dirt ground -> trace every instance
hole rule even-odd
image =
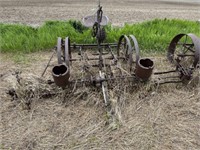
[[[51,55],[49,52],[41,52],[23,56],[23,59],[17,64],[10,59],[11,55],[0,55],[1,61],[0,67],[1,69],[0,79],[1,83],[0,87],[1,119],[0,129],[1,141],[0,149],[20,149],[18,150],[43,149],[86,149],[102,150],[113,149],[169,149],[167,150],[187,149],[198,150],[200,147],[200,89],[199,84],[192,80],[195,86],[191,85],[185,86],[181,84],[172,84],[157,86],[155,87],[153,82],[134,86],[129,89],[127,85],[119,81],[109,92],[113,114],[108,113],[104,103],[102,92],[99,88],[92,88],[85,87],[77,88],[73,87],[64,91],[52,85],[47,85],[47,80],[52,78],[51,73],[52,65],[58,64],[55,56],[43,79],[41,76],[47,62]],[[153,56],[149,57],[155,62],[155,71],[163,71],[171,68],[165,57],[161,56]],[[80,68],[81,63],[77,64],[74,63],[71,69],[73,75],[81,76]],[[13,88],[14,88],[19,98],[14,98],[8,95],[8,91]],[[200,72],[196,72],[198,77]],[[119,90],[122,84],[123,88]],[[74,92],[71,94],[72,88]],[[18,83],[19,78],[20,84]]]
[[[0,114],[0,149],[6,149],[28,150],[35,149],[39,150],[43,149],[47,150],[58,149],[92,149],[96,150],[119,149],[144,150],[148,149],[163,150],[200,150],[200,86],[194,79],[188,87],[181,84],[171,84],[154,87],[152,82],[144,85],[139,85],[131,90],[127,90],[125,85],[124,90],[116,90],[120,83],[114,89],[110,90],[110,96],[116,115],[114,119],[107,113],[107,109],[104,105],[102,91],[95,88],[74,88],[69,90],[76,90],[72,95],[68,90],[64,91],[52,85],[45,84],[47,80],[52,79],[51,74],[52,65],[57,63],[56,56],[52,60],[51,65],[43,78],[40,77],[51,55],[50,51],[17,56],[9,54],[0,54]],[[19,23],[30,24],[34,26],[40,25],[46,20],[57,20],[80,19],[85,16],[95,12],[97,2],[90,0],[83,1],[75,0],[0,0],[0,22]],[[108,1],[104,0],[102,2],[104,13],[109,17],[112,24],[117,25],[122,25],[126,22],[131,23],[139,22],[156,18],[176,18],[192,20],[200,20],[200,4],[198,0],[188,2],[156,0],[148,1],[125,0],[121,1],[113,0]],[[149,57],[155,61],[155,71],[168,69],[171,67],[165,56],[155,55]],[[14,99],[6,93],[12,88],[16,89],[19,98]],[[72,71],[75,75],[81,64],[77,65],[73,64]],[[194,75],[199,76],[200,72],[196,71]]]
[[[97,6],[97,0],[87,0],[83,1],[79,0],[33,0],[0,0],[0,22],[24,23],[29,24],[36,26],[43,23],[46,20],[62,20],[77,19],[81,20],[84,16],[93,14],[96,10]],[[127,23],[131,23],[140,22],[146,20],[150,20],[156,18],[176,18],[192,20],[200,20],[200,2],[197,0],[182,0],[184,1],[176,0],[167,1],[165,0],[108,0],[102,0],[101,3],[103,6],[104,14],[110,18],[110,22],[114,25],[122,25],[127,22]]]

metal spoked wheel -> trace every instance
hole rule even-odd
[[[140,59],[139,52],[139,47],[136,37],[133,35],[129,35],[130,41],[131,41],[131,45],[132,49],[131,50],[131,54],[133,59],[133,63],[135,63],[136,64],[139,60]]]
[[[123,64],[120,65],[124,64],[126,64],[122,66],[126,67],[123,69],[129,69],[126,71],[130,72],[131,70],[132,63],[133,61],[132,54],[131,50],[132,51],[131,43],[129,39],[126,35],[122,35],[119,39],[117,50],[117,54],[118,60],[119,61]],[[128,67],[127,65],[128,63]]]
[[[177,66],[178,65],[180,65],[185,68],[196,68],[198,63],[199,63],[200,59],[200,39],[196,36],[193,34],[177,34],[172,40],[168,48],[168,52],[167,56],[169,61]]]
[[[70,44],[70,40],[67,36],[65,39],[65,44],[64,57],[64,61],[65,63],[69,68],[71,56]]]
[[[57,56],[58,64],[62,64],[62,38],[60,37],[58,37],[57,42]]]
[[[65,39],[65,41],[63,41],[61,37],[58,37],[57,44],[57,54],[58,64],[63,64],[63,63],[67,65],[69,68],[71,56],[70,44],[70,40],[67,36]]]

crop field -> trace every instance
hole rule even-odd
[[[117,149],[144,150],[200,150],[200,71],[198,67],[194,72],[192,80],[186,85],[182,83],[159,85],[160,78],[153,75],[149,81],[145,83],[140,83],[129,86],[119,80],[113,88],[109,89],[109,98],[112,104],[113,113],[109,113],[105,104],[101,88],[86,86],[78,87],[74,86],[64,90],[52,84],[46,82],[52,80],[52,68],[57,62],[57,55],[54,56],[44,76],[41,76],[51,56],[57,41],[57,37],[70,37],[72,43],[95,43],[96,41],[91,35],[91,29],[82,26],[81,21],[84,16],[94,14],[97,8],[97,0],[92,0],[0,0],[0,121],[0,149],[5,150],[10,150],[14,149],[19,150],[69,150],[86,150],[90,149],[97,150],[113,150]],[[101,3],[105,15],[109,17],[110,23],[105,27],[107,35],[106,42],[117,42],[121,34],[133,34],[137,38],[140,49],[140,53],[141,57],[148,57],[154,61],[154,72],[161,71],[165,71],[175,67],[166,59],[167,47],[174,36],[180,33],[193,33],[200,38],[200,1],[196,0],[130,0],[102,0]],[[71,79],[83,77],[82,62],[74,62],[71,66]],[[88,50],[88,56],[92,55],[94,51]],[[158,82],[155,87],[154,81]]]

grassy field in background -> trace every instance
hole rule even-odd
[[[57,40],[57,37],[65,37],[69,36],[72,42],[81,43],[95,43],[95,39],[91,35],[91,29],[86,28],[82,26],[80,22],[71,20],[69,21],[49,21],[45,22],[41,27],[35,28],[30,26],[17,24],[8,24],[0,23],[0,44],[1,52],[6,53],[6,52],[17,53],[19,52],[26,53],[34,52],[53,48],[56,44]],[[105,42],[117,42],[120,35],[125,34],[127,35],[132,34],[137,38],[141,50],[146,51],[160,52],[164,52],[167,46],[171,40],[176,34],[183,33],[193,33],[200,37],[200,22],[172,19],[173,20],[163,19],[155,19],[155,20],[134,24],[126,24],[122,27],[114,27],[111,25],[106,26],[107,37]]]

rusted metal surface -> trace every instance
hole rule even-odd
[[[58,64],[64,64],[68,66],[69,66],[71,57],[72,57],[71,54],[71,49],[70,40],[67,36],[64,40],[60,37],[58,37],[57,42],[56,51],[57,49],[57,56]]]
[[[99,1],[99,5],[95,16],[86,16],[83,21],[85,26],[92,27],[91,36],[96,39],[96,44],[82,44],[70,43],[70,39],[68,36],[64,39],[58,38],[56,50],[57,50],[58,64],[52,70],[54,82],[47,81],[50,84],[56,83],[55,84],[65,90],[63,92],[72,94],[73,95],[78,88],[92,87],[93,91],[95,87],[98,92],[101,88],[103,101],[108,115],[118,113],[117,103],[124,103],[125,98],[122,97],[127,91],[131,92],[147,82],[151,82],[148,85],[158,88],[159,85],[172,83],[175,84],[187,84],[193,82],[193,73],[197,73],[194,70],[199,69],[200,49],[200,39],[193,34],[179,34],[173,38],[169,46],[167,56],[170,62],[174,64],[169,66],[163,65],[161,68],[163,71],[153,73],[154,68],[156,68],[153,59],[147,58],[140,58],[140,52],[139,45],[135,36],[133,35],[121,35],[116,43],[104,43],[106,36],[105,29],[101,26],[107,24],[108,18],[103,16],[102,8]],[[50,59],[47,66],[49,66],[51,59]],[[92,50],[88,54],[88,50]],[[117,120],[115,119],[107,119],[110,120]],[[175,68],[170,68],[172,66]],[[165,69],[165,67],[170,69]]]
[[[117,47],[117,54],[119,58],[122,53],[122,58],[123,56],[125,60],[127,60],[131,61],[132,57],[131,52],[132,51],[131,47],[131,43],[128,37],[129,36],[123,35],[119,38],[119,41]]]
[[[70,66],[72,65],[72,61],[78,61],[82,62],[87,61],[96,61],[96,63],[91,64],[83,65],[84,68],[88,68],[94,67],[99,69],[105,76],[105,78],[95,76],[91,75],[90,79],[77,79],[78,81],[93,85],[96,83],[100,84],[104,82],[115,82],[118,80],[133,79],[135,82],[138,78],[142,81],[145,81],[149,79],[153,72],[154,67],[154,63],[151,59],[147,58],[140,58],[139,53],[139,48],[137,40],[134,35],[121,35],[117,43],[108,43],[86,44],[75,44],[70,45],[70,40],[67,36],[64,40],[58,37],[57,49],[58,63],[60,65],[64,64],[67,68],[67,76],[65,73],[61,73],[61,76],[59,77],[55,75],[56,73],[54,69],[53,71],[55,83],[59,86],[64,87],[70,83],[74,83],[74,81],[69,79]],[[168,75],[167,77],[160,77],[162,80],[161,84],[168,83],[176,83],[188,81],[192,79],[193,72],[199,65],[200,44],[199,43],[200,39],[193,34],[179,34],[173,38],[169,46],[167,55],[169,60],[175,65],[173,70],[168,70],[160,72],[156,72],[152,75]],[[127,72],[125,76],[122,73],[118,76],[107,76],[107,74],[113,74],[112,70],[109,72],[105,72],[105,68],[110,68],[114,66],[120,66],[120,70]],[[86,51],[87,48],[97,48],[98,52],[92,54],[99,57],[88,57]],[[80,58],[72,58],[72,50],[76,50],[79,54]],[[109,60],[113,63],[105,63],[104,60]],[[121,63],[126,65],[123,66],[122,67]],[[66,79],[66,83],[62,81]],[[188,57],[190,59],[185,59]],[[175,74],[171,76],[170,74]],[[63,85],[60,83],[64,83]],[[89,71],[88,69],[85,70]]]
[[[132,49],[131,54],[134,55],[135,58],[132,58],[135,60],[136,64],[140,58],[139,51],[139,47],[136,37],[133,35],[129,35],[132,45]]]
[[[68,66],[67,66],[63,64],[59,64],[59,65],[54,66],[52,70],[52,74],[55,84],[60,87],[65,88],[69,83],[70,72]]]
[[[66,65],[69,66],[70,64],[70,60],[72,56],[71,55],[71,49],[70,44],[70,40],[67,36],[65,39],[65,45],[64,50],[65,48],[64,53],[64,60]]]
[[[137,77],[145,81],[146,80],[148,80],[152,74],[154,67],[154,63],[151,59],[147,58],[141,58],[143,59],[139,59],[137,64],[136,65],[135,73]]]
[[[97,18],[96,15],[90,15],[92,16],[88,16],[84,17],[82,21],[84,26],[89,27],[93,27],[94,23],[97,22]],[[106,16],[102,16],[102,20],[101,20],[100,24],[103,26],[107,25],[109,22],[109,18]]]
[[[56,85],[61,86],[61,87],[65,86],[69,83],[67,82],[73,82],[71,81],[63,82],[64,81],[66,77],[68,81],[69,80],[68,76],[64,73],[59,74],[60,76],[58,77],[57,69],[61,69],[60,65],[61,66],[63,67],[63,65],[67,67],[67,71],[70,72],[70,65],[71,67],[73,61],[78,61],[82,62],[91,61],[96,61],[96,63],[84,65],[85,69],[86,68],[94,67],[99,68],[100,71],[103,71],[102,68],[110,68],[111,66],[115,66],[120,63],[122,63],[118,61],[123,60],[121,61],[129,66],[127,71],[131,73],[131,70],[134,70],[133,64],[136,64],[136,62],[139,58],[139,47],[136,38],[132,35],[128,36],[124,35],[122,35],[117,43],[104,43],[97,45],[99,44],[76,44],[70,45],[70,40],[67,36],[64,40],[60,38],[58,38],[57,45],[58,66],[55,66],[52,71]],[[96,48],[100,47],[100,50],[97,51],[99,52],[92,54],[97,57],[88,57],[86,51],[83,51],[83,49],[88,49],[85,47],[95,48],[96,46]],[[79,58],[74,58],[73,59],[71,50],[76,50],[78,53]],[[114,81],[115,79],[110,77],[105,78],[107,79],[101,79],[101,82],[104,82],[104,80],[111,80]],[[97,82],[91,79],[96,79],[95,77],[91,76],[90,81],[92,83]],[[113,63],[107,63],[103,62],[106,60],[109,60]],[[118,79],[124,79],[124,76],[119,76]],[[116,55],[114,51],[118,51]],[[102,74],[106,74],[106,72],[102,72]],[[61,84],[62,82],[66,84],[63,85]],[[117,50],[113,51],[113,48]],[[128,68],[124,68],[125,71]],[[128,75],[127,78],[129,78]],[[83,79],[80,80],[83,81]]]
[[[58,37],[57,42],[57,52],[58,64],[62,64],[62,60],[61,56],[62,50],[62,38],[60,37]]]
[[[191,34],[179,34],[174,37],[171,42],[168,48],[168,51],[167,56],[170,62],[174,63],[175,65],[179,64],[180,65],[184,65],[184,67],[190,67],[188,68],[195,67],[196,67],[200,60],[200,46],[199,39],[196,35],[189,33]]]
[[[103,10],[99,3],[97,11],[95,15],[85,17],[83,21],[86,26],[92,27],[92,35],[96,40],[96,44],[82,44],[70,43],[70,39],[68,36],[64,39],[58,38],[56,47],[58,63],[52,70],[53,79],[56,85],[63,88],[68,88],[72,85],[76,86],[94,86],[102,89],[102,93],[104,98],[104,103],[109,106],[109,87],[119,84],[119,91],[122,91],[126,84],[138,84],[136,83],[150,80],[151,76],[156,85],[170,83],[187,83],[192,80],[194,71],[199,68],[200,58],[200,40],[195,34],[179,34],[174,37],[170,43],[168,48],[167,55],[168,60],[173,63],[174,68],[171,70],[166,70],[153,73],[153,69],[156,67],[152,59],[146,58],[140,58],[140,52],[139,45],[135,36],[133,35],[121,35],[116,43],[103,43],[106,36],[105,31],[102,25],[107,24],[108,18],[103,16]],[[76,79],[69,73],[74,71],[72,65],[76,62],[78,62],[81,74],[80,78]],[[90,49],[96,49],[92,54],[88,55],[87,50]],[[51,56],[47,66],[48,66],[52,58]],[[73,54],[77,52],[78,56]]]
[[[193,78],[193,74],[195,71],[195,70],[199,68],[200,58],[199,53],[200,55],[200,39],[195,35],[190,33],[188,34],[179,34],[174,37],[170,43],[168,48],[167,57],[169,61],[173,64],[174,64],[175,69],[173,70],[164,71],[158,72],[154,72],[154,75],[160,75],[159,80],[161,80],[159,84],[172,83],[178,83],[180,82],[186,84]],[[167,75],[168,76],[163,76],[163,75]]]
[[[168,51],[167,56],[168,60],[176,66],[176,70],[179,74],[179,76],[180,80],[184,83],[186,83],[190,80],[191,80],[193,75],[193,71],[198,68],[199,68],[200,58],[200,38],[199,38],[195,35],[191,33],[187,34],[179,34],[174,37],[171,42],[168,48]]]
[[[41,76],[42,77],[43,77],[47,69],[48,68],[51,61],[55,53],[55,51],[53,51],[52,55],[49,60]]]
[[[193,34],[189,34],[190,36],[190,38],[191,36],[194,43],[195,49],[195,58],[194,62],[195,66],[196,67],[200,68],[200,38],[199,38]]]

